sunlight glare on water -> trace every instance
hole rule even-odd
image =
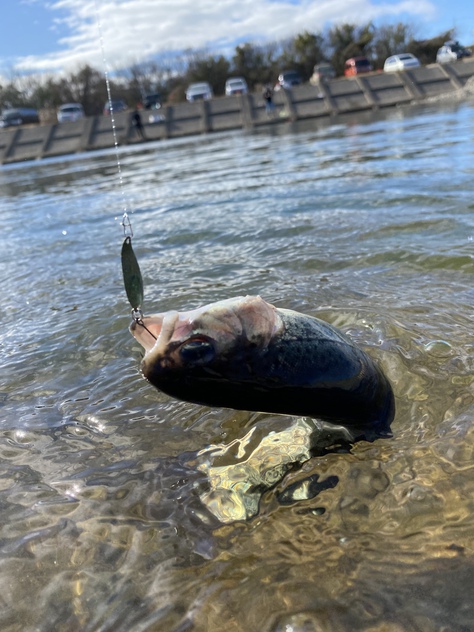
[[[324,127],[314,121],[259,130],[182,139],[120,150],[121,171],[127,198],[133,201],[134,246],[145,281],[144,313],[190,308],[234,296],[258,293],[270,303],[314,315],[341,328],[382,365],[394,388],[397,406],[392,438],[354,444],[350,450],[308,450],[305,421],[289,417],[203,407],[170,399],[150,386],[139,374],[141,350],[127,331],[130,314],[119,267],[122,231],[114,219],[122,205],[113,150],[0,168],[3,247],[0,254],[3,293],[0,342],[2,361],[0,452],[2,631],[201,631],[205,632],[408,631],[470,631],[473,619],[474,377],[474,106],[470,102],[438,104],[360,115]]]

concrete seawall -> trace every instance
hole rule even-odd
[[[142,115],[147,139],[154,140],[242,128],[248,128],[291,120],[337,116],[339,114],[375,109],[422,101],[427,98],[447,94],[463,88],[468,80],[474,75],[474,58],[443,65],[434,64],[397,73],[372,73],[356,77],[336,79],[317,87],[307,84],[295,87],[292,91],[282,91],[275,94],[275,116],[270,120],[265,111],[265,104],[260,94],[254,94],[217,98],[213,100],[165,106],[155,114],[161,115],[161,120],[154,123],[147,121],[151,111],[143,111]],[[96,116],[83,119],[74,123],[55,124],[5,129],[0,132],[0,164],[29,160],[106,148],[115,146],[110,116]],[[122,145],[139,142],[132,125],[129,111],[115,115],[115,127],[118,144]]]

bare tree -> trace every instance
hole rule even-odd
[[[455,30],[453,29],[428,40],[412,40],[409,45],[408,51],[415,55],[420,61],[423,64],[433,63],[436,59],[437,50],[443,45],[445,41],[455,38]]]
[[[345,60],[351,57],[363,55],[371,56],[371,44],[375,35],[375,30],[371,22],[361,27],[347,23],[331,28],[328,37],[332,52],[331,60],[337,74],[343,74]]]
[[[264,84],[272,81],[277,73],[277,65],[276,44],[269,44],[265,46],[258,46],[248,43],[237,46],[232,61],[232,73],[245,78],[250,87],[254,87],[258,84]]]
[[[376,32],[373,45],[374,59],[373,59],[375,67],[381,68],[386,58],[392,55],[408,51],[411,42],[414,38],[414,32],[412,26],[407,24],[399,23],[394,25],[388,25],[379,27]]]
[[[308,80],[312,73],[314,66],[324,60],[324,37],[320,34],[315,34],[305,31],[294,38],[288,41],[279,58],[279,65],[281,69],[294,69],[299,71],[304,80]]]
[[[389,55],[405,51],[413,53],[424,64],[435,61],[437,49],[447,40],[456,36],[453,29],[428,40],[415,40],[412,27],[406,24],[384,25],[376,28],[370,23],[361,26],[345,23],[333,27],[324,35],[306,31],[289,40],[261,45],[246,43],[237,46],[231,60],[221,55],[212,55],[206,50],[187,50],[181,53],[164,52],[152,60],[135,64],[125,69],[116,69],[108,76],[113,98],[122,98],[130,105],[137,103],[148,93],[159,93],[171,102],[185,100],[185,87],[192,81],[209,81],[216,94],[223,94],[225,81],[229,75],[243,76],[251,88],[276,80],[279,71],[292,67],[299,70],[305,79],[310,76],[314,65],[325,60],[330,60],[338,74],[342,74],[345,60],[352,56],[363,55],[369,56],[376,67],[381,67]],[[106,85],[103,73],[85,64],[67,77],[50,75],[46,76],[22,75],[10,68],[10,77],[0,85],[0,108],[30,106],[53,111],[64,102],[81,102],[87,115],[100,114],[107,99]]]

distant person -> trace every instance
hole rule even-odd
[[[137,134],[142,140],[146,140],[146,138],[140,112],[137,106],[132,114],[132,124]]]
[[[269,117],[273,116],[275,107],[273,101],[273,90],[270,84],[266,84],[264,87],[262,92],[265,103],[265,107],[267,116]]]

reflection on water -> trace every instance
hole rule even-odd
[[[0,454],[2,631],[185,631],[400,631],[471,630],[473,621],[474,373],[473,311],[474,299],[474,109],[471,102],[388,111],[319,128],[315,121],[247,134],[229,134],[150,144],[121,154],[125,202],[134,212],[135,247],[145,280],[145,312],[185,309],[242,294],[259,294],[274,304],[315,315],[338,326],[381,363],[394,386],[397,404],[392,438],[349,445],[311,420],[203,407],[172,400],[149,386],[138,373],[141,350],[128,333],[128,308],[120,273],[121,217],[124,205],[113,152],[1,168],[3,246],[0,253],[3,299],[0,307],[2,364]]]
[[[252,426],[251,430],[242,437],[228,443],[209,446],[198,452],[197,457],[189,464],[206,474],[206,487],[201,496],[201,501],[221,523],[229,523],[254,517],[258,512],[262,494],[279,483],[289,470],[309,460],[315,452],[332,446],[340,448],[342,444],[349,444],[352,438],[350,433],[347,429],[307,418],[298,419],[282,430],[273,430],[273,425],[282,425],[281,417],[274,420],[267,418]],[[295,500],[314,498],[318,492],[322,490],[318,475],[313,475],[299,483],[295,483],[277,496],[279,501],[288,504]],[[330,487],[337,483],[337,477],[331,477]]]

